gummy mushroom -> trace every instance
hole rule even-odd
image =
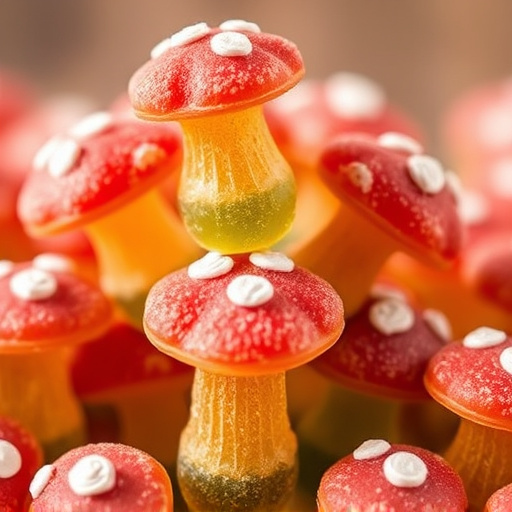
[[[457,210],[455,196],[447,182],[444,169],[438,160],[420,152],[420,147],[407,137],[383,134],[377,138],[362,134],[346,134],[331,140],[322,151],[319,173],[329,188],[340,200],[339,208],[327,226],[293,255],[297,262],[330,282],[343,298],[347,318],[355,313],[365,300],[379,270],[390,255],[399,251],[406,252],[431,265],[448,265],[458,254],[462,241],[462,226]]]
[[[512,468],[510,461],[512,450],[512,397],[510,390],[512,383],[512,338],[503,331],[488,327],[481,327],[466,335],[461,342],[453,342],[436,353],[430,361],[425,374],[425,385],[432,397],[442,405],[462,418],[456,435],[444,455],[448,461],[462,477],[467,491],[471,511],[481,511],[490,495],[498,489],[512,482]]]
[[[295,185],[293,173],[278,149],[268,129],[263,113],[263,104],[293,87],[304,76],[304,66],[300,53],[294,44],[280,36],[263,33],[256,24],[240,20],[227,20],[217,28],[211,28],[204,22],[184,28],[158,44],[151,53],[152,58],[134,73],[129,84],[129,94],[136,115],[144,120],[157,121],[178,120],[182,126],[184,139],[184,157],[178,199],[185,224],[196,241],[206,249],[227,253],[242,253],[269,248],[282,238],[291,226],[295,208]]]
[[[50,270],[47,263],[44,269],[38,267],[35,259],[33,262],[16,263],[1,261],[0,271],[0,413],[17,419],[33,432],[43,447],[46,459],[50,460],[84,440],[84,421],[81,407],[71,387],[68,358],[70,350],[82,343],[101,335],[110,325],[112,314],[111,303],[98,286],[62,269]]]
[[[342,302],[329,284],[303,269],[297,267],[283,254],[271,252],[226,256],[211,252],[185,269],[171,274],[155,284],[148,296],[144,318],[145,331],[151,342],[161,351],[195,367],[190,419],[181,436],[177,466],[179,487],[190,510],[204,512],[224,510],[265,511],[282,511],[291,496],[297,475],[296,440],[287,415],[285,371],[306,363],[328,348],[339,336],[344,325]]]
[[[510,509],[510,505],[512,502],[512,483],[511,483],[494,492],[488,500],[482,512],[508,512]]]
[[[43,456],[41,448],[34,435],[20,423],[6,416],[0,416],[0,509],[4,512],[25,512],[28,508],[29,496],[29,485],[33,477],[43,462]]]
[[[364,442],[349,455],[345,456],[333,465],[324,473],[318,491],[318,512],[363,511],[398,511],[465,512],[467,508],[467,498],[461,479],[444,459],[431,451],[407,444],[393,444],[381,439],[371,439]]]
[[[174,511],[172,486],[169,477],[160,463],[148,454],[136,448],[118,443],[92,443],[68,451],[53,463],[41,467],[31,482],[30,489],[33,499],[30,512],[76,511],[85,512],[169,512]]]
[[[32,171],[25,181],[18,200],[18,212],[26,230],[33,236],[46,236],[80,228],[87,234],[97,257],[102,286],[105,292],[123,306],[135,323],[140,324],[145,296],[149,288],[158,278],[198,257],[199,249],[186,232],[180,220],[165,203],[155,186],[174,171],[182,153],[179,134],[165,126],[114,116],[106,112],[97,112],[86,117],[63,134],[52,138],[36,154]]]

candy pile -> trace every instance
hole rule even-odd
[[[324,80],[307,79],[301,54],[293,43],[244,20],[228,20],[213,29],[204,22],[188,26],[159,43],[108,108],[84,112],[77,104],[44,106],[27,84],[3,71],[0,77],[0,333],[0,509],[6,512],[94,511],[177,512],[505,511],[510,510],[512,482],[512,243],[512,83],[505,82],[471,92],[443,116],[448,169],[427,151],[421,127],[389,99],[373,80],[350,72],[336,72]]]

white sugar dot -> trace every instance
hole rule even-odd
[[[378,439],[364,441],[358,448],[353,451],[353,455],[354,459],[359,460],[363,460],[372,459],[380,456],[389,451],[391,447],[390,443],[384,440]]]
[[[411,137],[397,132],[385,132],[377,138],[377,143],[381,146],[386,148],[413,154],[421,154],[424,150],[421,144]]]
[[[170,38],[170,42],[171,46],[180,46],[188,44],[198,40],[202,38],[208,34],[210,30],[209,26],[205,22],[201,22],[196,24],[185,27],[179,31],[173,34]]]
[[[218,277],[227,273],[234,267],[234,261],[231,257],[223,255],[212,250],[200,259],[192,263],[188,267],[188,276],[193,279],[208,279]]]
[[[348,166],[344,167],[344,171],[347,175],[352,184],[358,188],[364,193],[369,193],[373,185],[373,175],[371,171],[365,164],[358,162],[351,162]]]
[[[97,112],[89,115],[73,126],[69,131],[69,135],[77,139],[83,139],[100,133],[112,126],[113,118],[112,114],[105,112]]]
[[[228,297],[234,304],[247,307],[256,307],[270,301],[274,293],[274,289],[270,281],[263,277],[251,275],[240,275],[231,281],[226,290]]]
[[[491,165],[489,170],[487,171],[489,184],[490,188],[497,196],[508,199],[512,198],[512,158],[503,158]]]
[[[506,340],[507,334],[503,331],[484,326],[476,329],[466,335],[463,340],[463,344],[465,347],[477,349],[491,347],[500,344]]]
[[[239,19],[230,19],[232,20],[227,20],[219,25],[219,29],[227,31],[244,31],[256,33],[260,33],[261,31],[260,27],[255,23]]]
[[[33,259],[32,263],[33,267],[37,268],[41,270],[63,272],[70,272],[74,271],[75,267],[74,262],[69,258],[59,254],[49,253],[43,253],[38,255]]]
[[[165,38],[153,47],[150,53],[151,60],[152,59],[156,59],[162,55],[168,50],[171,48],[175,47],[176,45],[172,43],[171,38]]]
[[[70,138],[68,139],[61,139],[51,155],[47,163],[47,167],[49,174],[57,178],[63,176],[71,171],[74,165],[77,161],[81,153],[81,148],[77,141]]]
[[[452,330],[451,325],[448,319],[444,313],[436,309],[428,308],[423,311],[422,315],[424,320],[433,332],[443,340],[447,341],[451,340],[452,336]]]
[[[372,118],[380,114],[384,107],[386,102],[385,92],[373,81],[368,78],[358,74],[341,72],[333,75],[326,80],[325,85],[326,101],[335,114],[347,118]]]
[[[41,467],[35,474],[30,484],[29,489],[31,495],[33,499],[37,499],[45,489],[55,472],[55,467],[51,464],[46,464]]]
[[[18,449],[10,442],[2,439],[0,442],[0,478],[9,478],[17,474],[21,468],[22,464],[22,458]]]
[[[282,272],[292,272],[295,266],[293,260],[284,254],[279,252],[265,251],[267,252],[255,252],[250,254],[249,259],[253,265],[264,269]]]
[[[166,158],[166,153],[163,148],[154,143],[141,143],[138,147],[134,149],[132,154],[133,162],[134,166],[139,169],[144,170],[152,166],[156,165]]]
[[[115,486],[116,478],[116,472],[113,463],[105,457],[100,455],[93,454],[81,458],[70,470],[68,474],[68,482],[70,487],[74,493],[80,496],[92,496],[105,493],[109,491]]]
[[[385,335],[390,335],[405,332],[413,327],[415,319],[414,311],[403,301],[390,298],[377,301],[369,308],[369,319],[371,324],[380,332]]]
[[[383,299],[388,298],[403,301],[407,300],[406,294],[397,288],[393,286],[382,283],[375,283],[370,290],[370,294],[372,298],[379,299]]]
[[[386,479],[393,485],[397,487],[419,487],[426,481],[428,473],[427,467],[423,460],[413,453],[402,451],[398,451],[388,456],[383,463],[383,469]]]
[[[210,43],[211,48],[214,53],[220,56],[232,57],[233,56],[246,56],[252,52],[252,44],[248,37],[244,34],[237,32],[225,31],[227,32],[221,32],[216,34],[211,38]]]
[[[480,193],[476,191],[464,189],[461,194],[457,206],[457,212],[462,222],[467,226],[473,226],[484,223],[490,216],[490,207],[488,199]]]
[[[52,274],[44,270],[33,268],[29,268],[20,271],[13,275],[10,280],[10,288],[12,293],[17,297],[24,300],[42,300],[50,297],[54,295],[57,289],[57,280]]]
[[[411,155],[407,161],[407,166],[410,176],[416,185],[424,192],[428,194],[435,194],[441,191],[445,184],[446,180],[443,167],[438,160],[427,155]]]
[[[15,266],[13,262],[9,260],[0,260],[0,277],[2,277],[7,275],[13,270],[14,266]]]
[[[512,374],[512,347],[508,347],[501,352],[499,360],[502,367],[507,373]]]
[[[40,171],[46,168],[50,159],[50,158],[60,145],[62,141],[62,137],[56,136],[48,140],[36,153],[33,159],[32,164],[33,170]]]

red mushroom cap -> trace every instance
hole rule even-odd
[[[29,486],[33,477],[43,461],[43,455],[41,447],[32,433],[16,421],[4,416],[0,416],[0,509],[4,512],[25,512],[29,496]]]
[[[63,455],[52,464],[43,466],[35,476],[30,487],[33,498],[32,508],[34,512],[39,512],[73,510],[85,512],[173,512],[173,494],[170,480],[162,465],[149,455],[133,447],[112,443],[99,443],[86,445],[72,450]]]
[[[78,396],[96,395],[107,391],[118,394],[123,388],[129,392],[135,387],[150,383],[178,378],[182,375],[189,374],[193,368],[178,361],[164,355],[150,343],[144,333],[130,324],[118,323],[110,328],[105,335],[93,341],[78,347],[74,354],[71,369],[73,386]]]
[[[160,350],[188,364],[228,375],[257,375],[284,371],[308,362],[332,345],[341,333],[344,324],[342,301],[329,284],[306,270],[293,266],[293,262],[280,253],[255,253],[231,257],[209,252],[205,257],[185,269],[170,274],[155,284],[148,294],[144,316],[144,328],[151,342]]]
[[[332,192],[415,253],[418,258],[432,262],[445,263],[458,255],[462,241],[462,226],[453,192],[447,184],[444,169],[436,159],[422,154],[414,154],[397,145],[397,149],[382,144],[381,140],[365,135],[345,134],[329,142],[322,153],[320,174]]]
[[[31,263],[19,263],[15,264],[4,261],[0,269],[0,353],[22,353],[59,345],[78,343],[90,340],[100,335],[109,327],[112,316],[112,305],[96,284],[85,280],[70,272],[37,268]]]
[[[20,193],[18,204],[18,213],[27,230],[40,236],[78,227],[112,212],[126,203],[135,199],[166,178],[176,169],[181,157],[181,136],[177,131],[166,126],[141,122],[123,117],[115,118],[105,112],[90,115],[70,129],[68,133],[51,139],[35,156],[33,172],[28,176]]]
[[[488,427],[512,431],[512,395],[510,391],[512,384],[512,338],[502,331],[487,327],[481,327],[466,335],[462,342],[453,342],[444,347],[432,357],[425,373],[425,386],[434,399],[459,416]]]
[[[450,336],[449,324],[443,314],[432,309],[422,310],[407,300],[405,295],[399,296],[397,287],[396,293],[385,296],[372,296],[356,314],[347,320],[343,334],[336,344],[317,358],[311,363],[316,369],[344,386],[356,391],[387,398],[404,399],[423,399],[429,397],[423,383],[423,375],[429,359],[446,344]]]
[[[467,508],[467,499],[461,478],[441,456],[422,448],[400,444],[391,445],[383,440],[368,440],[350,454],[338,461],[324,473],[318,491],[318,512],[336,512],[352,510],[374,511],[439,511],[464,512]]]
[[[263,103],[278,96],[295,85],[304,76],[304,66],[300,53],[294,44],[279,36],[260,32],[258,25],[240,20],[230,20],[215,28],[210,28],[204,23],[186,27],[161,43],[152,51],[152,59],[144,64],[132,77],[129,84],[131,102],[137,116],[149,120],[183,119],[240,110]]]
[[[489,498],[484,508],[483,512],[509,512],[512,501],[512,483],[494,492]]]

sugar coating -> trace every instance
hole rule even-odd
[[[188,276],[193,279],[209,279],[221,276],[229,272],[234,267],[234,261],[231,257],[223,255],[215,251],[211,251],[201,258],[190,264],[187,269]]]
[[[15,266],[13,262],[9,260],[0,260],[0,277],[2,277],[10,273],[14,267]]]
[[[158,163],[164,160],[167,156],[166,152],[159,146],[154,143],[143,143],[134,149],[132,154],[134,166],[139,169],[143,170],[152,166],[158,165]]]
[[[422,313],[423,318],[426,323],[437,336],[446,341],[451,340],[452,336],[452,330],[451,325],[448,319],[445,314],[441,311],[433,308],[426,308]]]
[[[446,181],[443,167],[438,160],[427,155],[411,155],[407,161],[407,166],[410,176],[416,185],[424,192],[428,194],[437,194],[444,188]]]
[[[359,460],[365,460],[374,458],[378,457],[382,455],[391,449],[391,445],[387,441],[379,439],[375,439],[365,441],[358,447],[353,451],[353,455],[354,459]]]
[[[220,24],[219,27],[221,30],[230,31],[246,31],[256,33],[260,33],[261,31],[260,27],[256,23],[250,22],[240,19],[230,19],[232,20],[227,20]]]
[[[50,271],[68,272],[74,270],[75,266],[71,259],[60,254],[50,253],[41,253],[33,258],[32,263],[33,267],[41,270]]]
[[[378,331],[385,335],[405,332],[412,328],[414,324],[415,318],[413,310],[403,301],[390,298],[376,301],[369,309],[369,321]]]
[[[377,139],[377,143],[381,146],[386,148],[400,151],[404,151],[413,154],[421,154],[424,150],[421,144],[413,138],[403,134],[396,132],[387,132],[380,135]]]
[[[214,53],[220,56],[232,57],[233,56],[244,56],[249,55],[252,51],[252,43],[246,35],[238,32],[227,31],[216,34],[211,38],[210,43],[211,48]]]
[[[334,113],[347,118],[371,118],[376,116],[381,112],[385,105],[386,99],[384,92],[375,82],[361,75],[353,73],[337,73],[326,79],[325,86],[326,100]]]
[[[6,440],[2,439],[0,441],[0,478],[10,478],[17,474],[20,470],[22,465],[22,458],[20,452],[13,444]]]
[[[47,170],[49,174],[56,178],[64,176],[70,172],[80,156],[82,149],[80,145],[76,140],[70,138],[60,139],[58,144],[53,148],[54,150],[49,157],[47,163]]]
[[[507,334],[503,331],[489,327],[482,326],[467,334],[463,339],[463,344],[465,347],[477,349],[491,347],[500,344],[506,340]]]
[[[91,454],[83,457],[77,461],[68,474],[68,482],[70,487],[74,493],[80,496],[92,496],[105,493],[113,489],[116,483],[116,471],[112,462],[104,456],[95,454]]]
[[[418,487],[425,483],[428,475],[428,470],[426,465],[420,457],[412,453],[403,451],[398,451],[388,456],[383,463],[383,471],[386,478],[392,485],[399,487]]]
[[[274,294],[274,289],[269,280],[264,277],[246,274],[238,276],[231,281],[228,286],[226,292],[229,299],[236,305],[248,307],[255,307],[263,304],[271,300]]]
[[[370,192],[372,188],[373,182],[373,175],[369,167],[364,164],[360,162],[354,162],[345,167],[345,172],[350,180],[356,187],[360,188],[363,193],[366,194]]]
[[[46,487],[55,473],[56,469],[53,464],[46,464],[41,467],[35,474],[31,482],[29,487],[29,491],[33,499],[35,499],[39,497]]]
[[[57,290],[57,281],[54,275],[44,270],[36,268],[28,268],[18,272],[11,277],[9,285],[12,293],[17,297],[24,300],[44,300],[54,295]]]
[[[500,357],[499,359],[501,366],[507,373],[512,374],[512,347],[509,347],[505,349],[500,353]]]
[[[283,253],[270,251],[264,252],[255,252],[250,254],[249,259],[253,265],[269,270],[273,270],[281,272],[291,272],[295,267],[294,261]]]
[[[113,120],[112,114],[105,112],[97,112],[87,116],[79,122],[74,125],[69,131],[70,136],[77,139],[82,139],[99,134],[100,133],[112,126]]]

